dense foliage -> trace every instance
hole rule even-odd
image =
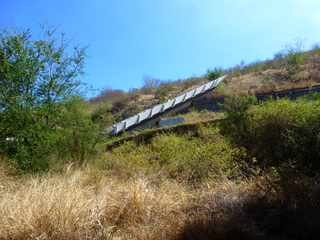
[[[57,38],[53,31],[47,31],[44,38],[40,40],[33,40],[30,31],[13,33],[4,32],[0,34],[0,153],[8,156],[20,170],[30,170],[34,171],[48,169],[49,160],[51,156],[65,155],[66,152],[74,158],[83,160],[88,149],[87,144],[94,142],[93,134],[95,127],[85,112],[85,108],[82,100],[73,97],[78,95],[79,77],[82,73],[85,54],[82,48],[69,49],[63,36]]]
[[[293,101],[288,99],[272,100],[266,102],[259,105],[248,105],[248,100],[240,99],[237,103],[242,103],[243,107],[234,112],[229,112],[228,119],[223,125],[224,132],[238,145],[246,147],[249,151],[252,157],[256,158],[258,164],[264,168],[271,166],[280,166],[287,165],[292,168],[297,168],[312,172],[317,169],[320,169],[319,141],[320,125],[320,102],[318,97],[308,97]],[[229,102],[227,108],[233,108],[229,105],[235,105]]]
[[[131,141],[123,144],[107,154],[105,158],[99,159],[95,162],[97,168],[117,173],[119,175],[133,176],[138,173],[158,174],[160,171],[163,175],[177,180],[191,182],[195,183],[209,179],[237,178],[240,174],[242,160],[245,156],[245,151],[241,148],[232,147],[228,141],[219,133],[219,129],[214,126],[204,126],[198,125],[196,133],[173,134],[175,133],[160,134],[152,138],[150,142],[144,142],[136,143]]]

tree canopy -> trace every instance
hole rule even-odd
[[[17,164],[22,170],[40,168],[45,168],[48,163],[46,160],[52,153],[62,140],[66,141],[66,128],[71,129],[69,136],[76,135],[75,131],[81,131],[85,129],[90,132],[87,128],[94,125],[89,117],[79,118],[87,114],[83,109],[83,104],[77,104],[80,100],[75,97],[79,95],[80,77],[83,73],[85,54],[85,48],[70,47],[63,34],[59,35],[54,31],[45,31],[43,39],[35,40],[30,31],[16,32],[2,31],[0,35],[0,153],[5,154]],[[79,117],[72,117],[72,112]]]

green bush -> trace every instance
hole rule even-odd
[[[257,99],[253,96],[240,97],[234,96],[229,96],[231,97],[226,97],[222,106],[222,109],[226,112],[226,116],[227,120],[222,123],[222,132],[232,136],[233,141],[239,142],[243,140],[247,134],[246,130],[247,128],[246,121],[247,115],[247,111],[249,107],[258,103]]]
[[[287,57],[287,61],[288,65],[294,67],[304,64],[305,60],[305,53],[301,52],[297,52],[291,51],[293,52],[289,52]]]
[[[293,167],[309,170],[320,170],[320,154],[318,150],[320,146],[320,100],[309,100],[306,98],[295,101],[285,99],[268,101],[260,105],[254,105],[250,107],[238,118],[229,117],[224,129],[238,145],[244,146],[248,149],[252,156],[257,158],[258,164],[263,167],[287,165],[288,164]],[[226,126],[229,124],[233,126],[232,128]],[[237,125],[242,127],[237,129]]]
[[[164,134],[156,136],[152,139],[151,143],[138,145],[132,142],[128,142],[117,148],[108,156],[105,162],[106,169],[116,171],[120,176],[122,172],[128,175],[139,172],[152,173],[156,174],[161,172],[170,177],[181,181],[198,182],[210,178],[217,179],[227,177],[237,177],[240,163],[236,162],[235,159],[240,160],[243,153],[240,149],[232,148],[222,135],[220,135],[217,129],[201,127],[199,130],[199,137],[194,137],[187,135]]]
[[[80,164],[89,159],[90,156],[95,153],[95,147],[98,142],[100,137],[101,125],[97,124],[92,121],[92,116],[88,111],[85,103],[80,97],[75,97],[63,104],[60,113],[60,120],[59,128],[56,129],[58,137],[57,139],[55,152],[59,159],[70,159]]]
[[[219,178],[228,176],[233,164],[232,159],[233,149],[221,138],[214,141],[205,142],[195,138],[191,138],[190,140],[188,136],[162,135],[155,138],[152,143],[152,148],[155,153],[160,165],[166,169],[172,178],[179,178],[181,177],[190,181],[197,181],[211,177],[215,178]]]
[[[95,152],[95,146],[99,139],[99,132],[101,128],[91,120],[91,114],[89,113],[83,100],[79,98],[73,98],[55,107],[58,109],[55,116],[51,121],[51,126],[49,129],[46,120],[39,118],[43,113],[41,110],[15,111],[10,114],[8,112],[1,118],[0,131],[5,136],[12,136],[12,138],[3,139],[0,143],[2,154],[7,155],[14,165],[19,169],[23,171],[32,171],[34,172],[49,169],[50,162],[63,162],[71,160],[76,162],[81,163],[92,154]],[[6,125],[6,121],[10,126]],[[7,134],[12,133],[12,135]]]
[[[219,68],[216,68],[212,70],[209,69],[207,72],[207,76],[210,80],[214,80],[224,75],[224,71],[223,70]]]
[[[284,54],[285,56],[286,67],[289,74],[289,75],[293,75],[297,73],[297,72],[300,68],[305,62],[306,58],[306,54],[307,53],[303,52],[303,44],[301,41],[297,41],[296,43],[291,46],[287,46]]]
[[[94,162],[93,161],[94,166],[93,167],[105,170],[113,173],[118,176],[130,177],[135,175],[141,173],[147,174],[158,173],[160,169],[159,166],[153,157],[153,153],[149,145],[138,145],[135,143],[130,141],[123,144],[117,148],[112,151],[112,153],[107,153],[106,158],[98,159]]]
[[[36,171],[48,169],[48,164],[49,156],[54,148],[54,143],[56,142],[57,136],[52,129],[47,128],[44,122],[35,118],[36,115],[41,114],[40,110],[36,112],[30,110],[19,111],[7,112],[5,115],[1,113],[0,128],[1,135],[0,148],[2,154],[8,156],[10,161],[20,170],[25,171]],[[9,136],[11,137],[4,137]]]
[[[46,31],[44,39],[34,40],[30,32],[0,32],[0,77],[1,81],[0,88],[0,154],[8,157],[19,170],[26,171],[32,171],[47,170],[51,159],[57,156],[68,157],[83,161],[93,147],[96,140],[96,126],[92,123],[90,114],[86,111],[82,101],[73,97],[78,95],[79,77],[82,73],[85,54],[84,49],[75,48],[71,50],[66,48],[67,44],[63,36],[59,38],[55,37],[54,31]]]

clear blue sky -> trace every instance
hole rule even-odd
[[[89,46],[85,77],[84,81],[95,88],[108,87],[126,89],[141,86],[143,77],[148,76],[159,78],[165,80],[182,78],[204,74],[208,68],[212,68],[216,66],[229,67],[238,63],[242,60],[248,62],[271,57],[288,43],[293,42],[296,38],[305,39],[308,46],[320,40],[320,0],[314,0],[88,0],[1,0],[0,28],[30,28],[33,32],[39,33],[41,23],[57,26],[77,43]]]

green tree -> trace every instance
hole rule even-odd
[[[92,119],[92,114],[89,112],[85,102],[82,98],[75,96],[64,103],[60,110],[59,117],[58,119],[60,128],[57,129],[58,139],[56,146],[57,146],[59,159],[71,159],[81,164],[91,155],[95,153],[95,147],[100,139],[100,133],[103,127],[104,127],[103,122],[100,124],[96,124]]]
[[[80,83],[79,77],[83,72],[85,53],[85,49],[76,47],[70,50],[63,34],[58,38],[55,31],[46,31],[44,39],[38,40],[33,39],[30,31],[16,32],[11,32],[3,31],[0,35],[0,151],[13,159],[20,169],[25,170],[37,170],[47,168],[48,159],[57,141],[58,135],[56,130],[61,128],[61,124],[59,116],[61,109],[62,103],[78,93]]]

